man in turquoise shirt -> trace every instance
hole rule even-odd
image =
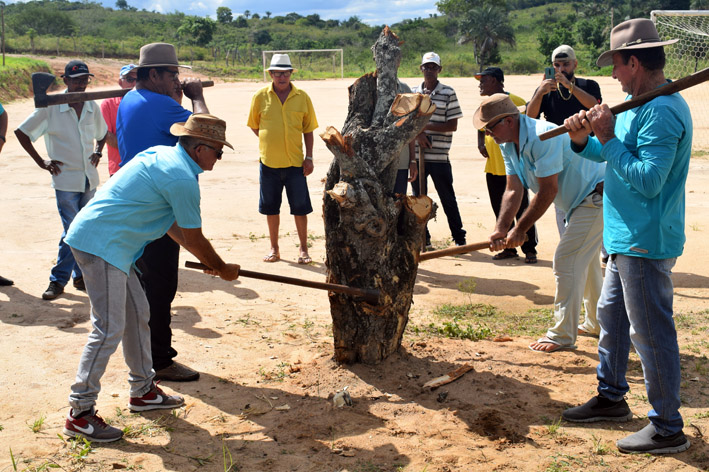
[[[497,251],[522,245],[530,228],[546,211],[552,202],[566,214],[567,227],[554,253],[553,268],[556,284],[554,307],[555,324],[544,337],[529,346],[534,351],[551,353],[558,350],[575,348],[582,299],[586,309],[586,325],[595,325],[595,310],[602,284],[602,276],[598,257],[602,236],[602,188],[604,165],[583,159],[571,151],[569,137],[565,135],[541,142],[537,135],[556,126],[548,122],[523,116],[507,94],[499,93],[485,98],[473,118],[476,129],[483,129],[499,144],[505,164],[507,183],[495,229],[490,236],[491,250]],[[526,188],[536,193],[514,228],[510,229]]]
[[[688,449],[690,444],[683,432],[683,420],[679,412],[681,375],[679,351],[673,317],[673,288],[671,270],[684,246],[685,186],[690,159],[693,128],[689,107],[681,96],[676,93],[657,98],[639,107],[619,114],[615,119],[606,104],[566,119],[575,150],[588,159],[607,163],[604,203],[604,242],[610,257],[598,310],[598,320],[601,328],[599,341],[598,394],[585,404],[565,411],[562,417],[575,422],[628,421],[633,416],[624,398],[629,389],[626,373],[631,341],[642,363],[648,400],[653,408],[647,415],[650,423],[641,430],[616,442],[621,452],[656,453],[677,453]],[[599,66],[613,65],[613,77],[618,80],[629,99],[666,85],[664,46],[678,40],[661,41],[652,20],[634,19],[620,24],[611,31],[611,49],[600,56],[597,62]],[[596,137],[588,138],[592,130]]]
[[[135,270],[135,264],[148,243],[168,234],[213,270],[207,271],[228,281],[238,278],[239,265],[224,263],[201,231],[200,196],[197,174],[211,169],[221,157],[223,145],[231,146],[225,139],[225,122],[211,115],[194,113],[186,122],[173,124],[169,131],[180,139],[175,147],[155,146],[137,155],[101,188],[91,202],[78,213],[67,233],[66,240],[83,272],[91,306],[92,331],[82,354],[75,382],[72,386],[69,401],[71,406],[63,432],[69,436],[82,436],[92,441],[103,442],[115,441],[122,437],[122,431],[105,423],[94,409],[100,389],[100,380],[113,353],[122,340],[124,357],[129,369],[130,396],[129,407],[132,411],[177,408],[185,403],[181,396],[165,394],[154,381],[149,322],[150,314],[148,302]]]

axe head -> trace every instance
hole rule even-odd
[[[31,75],[34,98],[35,108],[45,108],[48,106],[47,97],[47,91],[51,85],[53,85],[55,81],[55,76],[49,73],[43,72],[36,72]]]

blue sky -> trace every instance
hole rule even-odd
[[[427,17],[431,14],[437,13],[436,0],[342,0],[338,1],[326,0],[304,0],[295,3],[288,0],[273,0],[265,2],[258,2],[250,0],[128,0],[128,4],[139,9],[143,9],[165,13],[180,11],[191,15],[216,17],[216,9],[221,6],[230,7],[235,17],[246,10],[264,16],[265,11],[270,11],[273,16],[284,15],[290,12],[295,12],[304,16],[316,13],[323,19],[346,19],[352,16],[358,16],[363,22],[371,25],[392,24],[406,18]],[[114,7],[116,0],[100,0],[104,6]]]

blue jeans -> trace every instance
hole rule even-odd
[[[313,212],[306,177],[304,176],[302,167],[271,168],[260,162],[260,173],[259,178],[260,186],[259,213],[266,215],[279,215],[284,187],[290,207],[290,214],[298,216],[306,215]]]
[[[78,413],[89,410],[94,406],[101,388],[100,382],[111,356],[122,341],[124,358],[129,370],[130,397],[139,397],[145,395],[152,387],[152,381],[155,375],[152,366],[149,320],[150,312],[147,299],[133,267],[128,275],[99,257],[74,249],[74,254],[85,275],[85,281],[91,305],[91,319],[92,329],[81,356],[75,382],[72,386],[69,402],[74,411]]]
[[[683,430],[683,420],[678,410],[680,406],[680,361],[676,330],[673,319],[673,285],[670,277],[676,258],[658,260],[620,255],[615,255],[608,261],[604,284],[598,305],[597,316],[600,327],[599,354],[600,363],[597,369],[597,376],[599,380],[598,392],[603,396],[615,401],[622,399],[629,389],[626,379],[627,364],[631,341],[641,360],[648,399],[653,408],[647,415],[660,435],[671,435]]]
[[[95,195],[95,190],[90,189],[88,180],[86,180],[86,187],[84,192],[75,192],[55,190],[57,206],[63,228],[63,232],[60,240],[56,265],[52,268],[50,276],[50,281],[59,283],[60,285],[65,286],[71,277],[75,279],[82,277],[82,271],[76,263],[70,248],[64,241],[67,231],[73,220],[78,213],[91,199]]]

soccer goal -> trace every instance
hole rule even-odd
[[[673,39],[680,39],[677,43],[664,47],[667,59],[665,70],[666,77],[675,80],[709,67],[709,10],[656,10],[651,12],[651,18],[655,25],[662,40]],[[693,142],[693,150],[709,152],[709,83],[706,82],[680,92],[689,105],[692,115],[694,125]]]
[[[264,81],[269,81],[266,69],[270,66],[271,57],[275,54],[288,54],[291,60],[293,67],[298,70],[298,77],[303,78],[330,78],[337,77],[344,78],[344,56],[343,49],[311,49],[307,50],[279,50],[263,51],[262,55],[264,75]]]

